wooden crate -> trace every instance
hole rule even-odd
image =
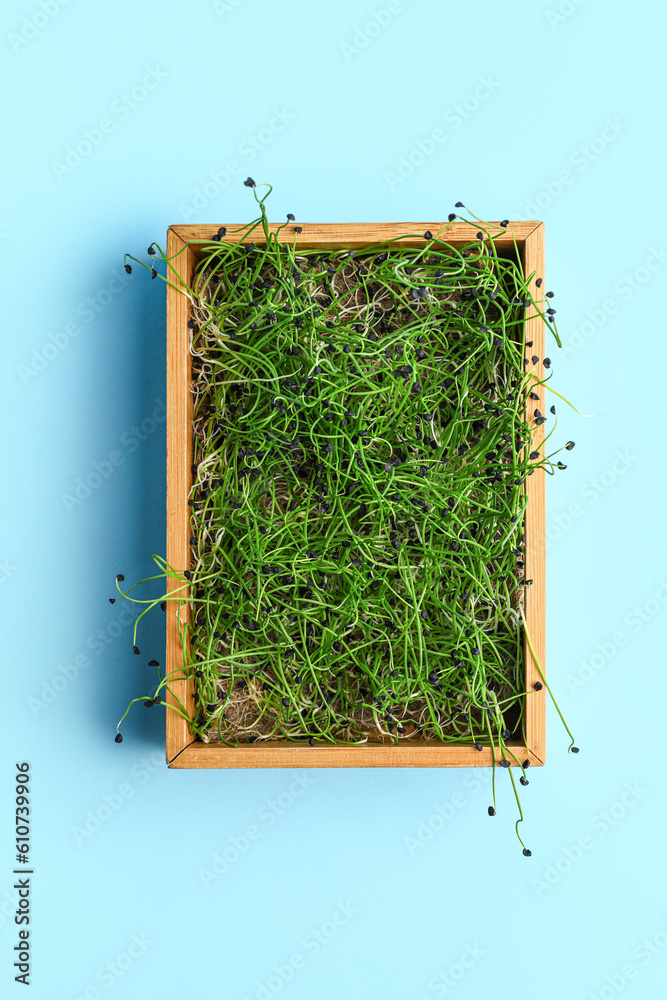
[[[427,739],[399,744],[368,744],[356,746],[300,746],[276,740],[232,747],[204,743],[189,734],[187,722],[174,711],[166,711],[166,755],[170,768],[284,767],[446,767],[491,766],[492,748],[479,752],[472,746]],[[179,571],[189,569],[190,550],[189,499],[193,450],[191,376],[191,355],[189,349],[189,303],[186,296],[167,286],[167,562]],[[545,540],[544,471],[538,470],[526,479],[527,502],[525,532],[525,577],[534,581],[526,591],[525,620],[542,670],[545,662]],[[442,222],[372,224],[303,224],[302,234],[289,233],[297,248],[330,250],[360,248],[408,233],[439,232]],[[511,223],[505,228],[492,224],[489,228],[500,251],[512,252],[516,242],[525,276],[534,273],[530,287],[534,298],[539,297],[535,281],[544,274],[544,224],[533,221]],[[540,766],[545,760],[545,689],[535,693],[532,686],[540,678],[527,642],[525,648],[527,704],[525,710],[526,742],[508,742],[518,758]],[[168,230],[167,255],[181,254],[171,263],[189,286],[199,255],[197,241],[208,241],[217,231],[218,225],[175,225]],[[194,683],[182,674],[182,651],[175,605],[168,605],[166,633],[166,670],[172,677],[171,688],[190,714],[194,715]],[[527,335],[541,361],[531,369],[539,379],[543,377],[544,323],[532,306],[527,313]],[[471,225],[455,222],[447,228],[447,241],[457,247],[471,242]],[[533,429],[533,448],[539,449],[544,435],[540,426]],[[263,234],[259,228],[242,241],[261,245]],[[402,246],[421,247],[426,240],[416,237],[400,241]],[[187,621],[188,608],[183,605],[181,619]],[[169,591],[176,589],[177,581],[169,580]],[[167,702],[174,704],[174,696],[169,692]],[[228,233],[237,226],[228,223]]]

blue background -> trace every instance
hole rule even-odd
[[[664,315],[665,263],[663,6],[610,0],[453,4],[436,1],[316,4],[312,0],[156,3],[13,0],[2,12],[4,156],[0,256],[3,275],[4,514],[0,574],[5,622],[0,834],[0,980],[11,996],[24,994],[13,980],[13,761],[30,760],[33,773],[32,996],[41,1000],[218,994],[227,1000],[476,997],[656,998],[667,980],[667,913],[664,864],[664,626],[667,597],[664,519]],[[455,770],[169,771],[163,764],[164,712],[137,707],[126,722],[122,747],[112,737],[129,698],[149,692],[148,657],[163,658],[163,618],[157,612],[141,634],[142,657],[131,654],[131,633],[108,602],[116,572],[133,581],[152,572],[151,553],[164,553],[165,287],[142,272],[123,282],[122,254],[143,252],[173,222],[243,222],[254,210],[245,175],[274,184],[269,216],[304,222],[442,220],[460,198],[482,218],[545,219],[548,286],[554,287],[564,350],[551,349],[558,386],[587,417],[559,405],[559,436],[577,441],[566,471],[548,481],[548,673],[582,753],[571,757],[556,713],[549,707],[547,761],[524,791],[526,860],[514,838],[514,806],[506,780],[500,782],[498,817],[488,820],[488,772]]]

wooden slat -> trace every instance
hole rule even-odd
[[[280,241],[294,243],[297,248],[344,249],[359,248],[389,239],[396,239],[407,234],[414,234],[414,239],[401,239],[401,246],[422,246],[426,242],[422,235],[429,230],[435,237],[446,226],[442,238],[455,246],[474,241],[478,226],[459,222],[448,224],[440,222],[406,222],[402,223],[302,223],[302,233],[294,233],[294,224],[290,223],[282,229]],[[507,250],[513,249],[515,240],[522,244],[541,223],[534,221],[523,222],[511,222],[505,229],[497,223],[487,223],[486,227],[493,236],[497,247]],[[172,226],[171,230],[185,242],[210,240],[220,226],[212,225],[189,224]],[[254,242],[260,244],[265,240],[262,228],[258,225],[250,234],[243,236],[240,243]],[[225,223],[227,230],[226,240],[234,241],[234,231],[247,228],[239,224]],[[276,224],[269,224],[269,232],[274,233],[280,226]]]
[[[545,671],[546,636],[545,507],[545,473],[541,470],[537,470],[525,480],[528,501],[525,519],[525,577],[534,581],[526,590],[525,611],[528,632],[541,668]],[[540,678],[527,639],[524,644],[525,651],[527,700],[525,719],[526,741],[536,756],[544,763],[545,757],[546,689],[535,692],[533,686]],[[544,227],[541,223],[526,240],[523,246],[523,266],[526,277],[535,272],[529,289],[535,299],[543,299],[545,288],[538,289],[534,281],[544,277]],[[544,322],[532,305],[527,312],[526,341],[533,341],[533,346],[525,351],[529,359],[534,355],[540,357],[537,364],[528,366],[527,370],[539,379],[544,378],[545,335]],[[531,449],[542,452],[545,434],[542,426],[533,427]],[[544,388],[538,388],[540,402],[529,401],[531,414],[536,407],[545,415],[548,411]]]
[[[299,747],[278,741],[229,748],[195,741],[184,718],[167,710],[167,760],[173,768],[356,767],[491,767],[491,749],[479,752],[467,745],[445,744],[433,739],[414,744],[339,747]],[[189,568],[189,509],[187,501],[191,483],[192,433],[191,355],[189,349],[189,302],[187,297],[168,286],[167,301],[167,561],[177,569]],[[526,593],[526,618],[533,645],[543,671],[545,656],[545,547],[544,474],[538,470],[526,480],[528,503],[526,514],[525,547],[526,577],[534,581]],[[445,224],[436,222],[411,223],[343,224],[303,224],[303,233],[294,235],[292,224],[282,230],[281,238],[303,249],[341,249],[362,248],[410,233],[415,235],[400,241],[402,246],[423,246],[426,230],[436,236]],[[534,297],[539,297],[534,279],[543,275],[544,227],[542,222],[511,222],[504,228],[495,222],[487,224],[500,251],[518,250],[525,275],[536,272],[530,286]],[[526,680],[528,695],[525,720],[525,746],[508,744],[518,759],[539,767],[544,761],[545,735],[545,692],[532,692],[539,675],[526,642]],[[208,225],[175,225],[168,230],[168,256],[184,251],[171,263],[188,286],[201,251],[195,243],[209,241],[219,228],[220,223]],[[182,668],[182,653],[175,612],[167,606],[167,671],[177,676]],[[544,323],[531,307],[527,322],[527,339],[534,341],[529,353],[539,355],[540,363],[528,369],[539,378],[543,377]],[[446,240],[456,247],[474,240],[478,227],[457,222],[447,225]],[[181,677],[171,683],[174,694],[184,702],[189,713],[194,714],[194,680]],[[262,244],[265,235],[259,227],[241,241]],[[545,435],[541,428],[535,428],[532,447],[538,450]],[[226,222],[228,241],[243,226]],[[271,224],[268,231],[275,232],[280,226]]]
[[[190,315],[190,302],[186,295],[167,285],[167,532],[166,559],[170,566],[179,571],[188,569],[190,553],[189,538],[190,534],[188,497],[191,486],[192,434],[191,358],[187,323]],[[166,672],[171,678],[166,700],[168,705],[177,704],[176,698],[180,699],[190,716],[194,713],[193,684],[182,675],[182,651],[178,628],[178,604],[168,602],[166,614]],[[168,764],[193,740],[187,722],[176,711],[166,708],[166,755]],[[190,285],[195,263],[195,254],[171,228],[167,235],[167,255],[174,258],[171,265],[186,284]],[[167,593],[171,593],[179,587],[177,581],[168,579]],[[187,604],[181,611],[181,621],[188,621]],[[177,283],[174,274],[167,271],[170,281]]]
[[[490,748],[480,752],[467,745],[444,745],[434,741],[424,741],[422,745],[381,746],[369,744],[357,747],[297,747],[278,742],[261,745],[247,745],[231,748],[197,742],[191,744],[169,765],[174,768],[225,768],[330,767],[491,767],[492,761]],[[543,763],[531,750],[522,745],[515,746],[509,746],[521,763],[528,759],[533,767]]]

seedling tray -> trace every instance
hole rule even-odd
[[[304,746],[275,740],[232,746],[204,742],[191,734],[186,719],[176,711],[166,712],[166,757],[170,768],[284,767],[447,767],[492,766],[494,749],[486,747],[480,752],[473,745],[422,738],[397,744],[391,741],[349,745]],[[192,485],[193,435],[192,357],[190,351],[189,300],[170,284],[167,290],[167,562],[179,571],[190,569],[190,509],[188,502]],[[533,651],[543,672],[545,663],[545,543],[544,470],[538,467],[525,481],[526,499],[524,534],[525,577],[533,582],[525,591],[524,614],[533,649],[525,638],[525,701],[523,730],[526,740],[508,740],[506,745],[518,759],[539,767],[545,759],[545,690],[533,690],[540,677]],[[426,222],[374,224],[303,224],[302,232],[288,236],[298,250],[358,250],[414,232],[440,231],[442,223]],[[525,276],[533,275],[528,289],[535,299],[538,295],[537,279],[543,276],[544,227],[541,222],[511,222],[505,226],[490,224],[487,228],[500,255],[517,256]],[[194,679],[183,673],[182,626],[188,622],[189,606],[172,600],[168,604],[166,632],[166,670],[171,679],[167,695],[168,705],[182,704],[190,716],[195,716]],[[168,230],[167,253],[183,282],[190,286],[201,253],[199,248],[217,233],[218,225],[175,225]],[[544,321],[532,305],[526,310],[526,337],[539,360],[530,371],[539,380],[544,377]],[[446,241],[456,248],[470,243],[470,225],[456,222],[448,225]],[[545,436],[541,426],[532,427],[532,448],[539,449]],[[401,238],[401,247],[423,248],[425,238]],[[240,240],[262,246],[262,234],[256,231]],[[180,583],[169,577],[168,592],[176,591]],[[228,223],[228,233],[241,228]],[[271,224],[268,231],[274,232],[280,227]]]

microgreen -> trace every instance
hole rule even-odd
[[[512,740],[525,737],[524,636],[530,644],[525,617],[524,520],[527,476],[566,467],[555,456],[575,443],[549,448],[558,421],[546,399],[551,361],[535,356],[526,335],[526,310],[539,313],[560,346],[550,292],[536,299],[516,255],[499,254],[489,225],[470,215],[470,241],[460,248],[446,242],[450,220],[439,232],[415,233],[359,249],[310,250],[297,247],[294,215],[271,233],[263,197],[248,178],[261,215],[234,233],[223,227],[204,245],[191,288],[185,287],[170,259],[156,243],[149,247],[149,263],[125,256],[158,275],[189,297],[195,437],[191,494],[191,568],[186,574],[155,557],[160,578],[173,577],[180,587],[166,596],[140,602],[117,583],[118,595],[151,608],[189,601],[192,620],[181,628],[184,671],[194,679],[196,713],[191,719],[181,701],[169,706],[187,718],[196,737],[229,745],[270,740],[342,744],[413,741],[428,738],[493,748],[494,804],[496,763],[508,769],[521,820],[523,816],[510,764],[521,768],[521,785],[528,785],[523,763],[512,752]],[[172,679],[159,673],[154,693],[134,700],[157,704]],[[553,422],[537,449],[531,446],[533,428]],[[539,379],[534,368],[542,360],[549,374]],[[418,248],[405,245],[417,236],[426,241]]]

